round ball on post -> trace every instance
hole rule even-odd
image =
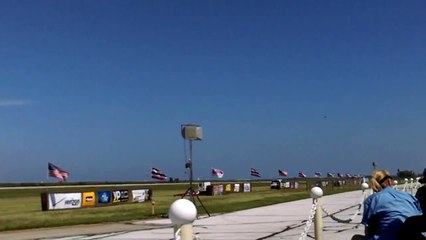
[[[194,222],[196,218],[197,214],[197,210],[195,206],[190,200],[184,199],[178,199],[171,204],[168,215],[169,215],[169,218],[174,225],[182,225]]]
[[[398,185],[398,181],[396,180],[393,181],[394,185]]]
[[[406,178],[404,180],[406,184],[408,182],[408,178]]]
[[[316,198],[315,199],[323,196],[323,190],[319,187],[314,187],[311,189],[311,193],[310,194],[312,198]]]
[[[365,182],[361,184],[362,191],[363,190],[367,190],[369,187],[368,183],[365,183]]]

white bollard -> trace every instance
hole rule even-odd
[[[394,189],[398,189],[398,182],[399,181],[395,180],[393,181],[394,187]]]
[[[368,183],[365,182],[361,184],[362,193],[363,197],[362,202],[367,198],[367,195],[365,191],[368,189],[369,189],[369,187]]]
[[[315,223],[314,221],[315,227],[315,239],[318,240],[322,240],[322,227],[323,229],[322,217],[321,212],[322,214],[321,202],[321,198],[323,195],[323,190],[319,187],[313,187],[311,190],[311,196],[312,198],[317,200],[317,206],[315,212]]]
[[[170,219],[174,226],[174,239],[176,240],[180,239],[181,240],[193,240],[193,227],[192,225],[197,215],[197,210],[194,204],[190,200],[184,199],[181,199],[174,201],[170,207],[168,215]],[[180,238],[179,236],[180,233]]]
[[[365,182],[361,184],[361,187],[363,192],[369,188],[369,187],[368,183]]]

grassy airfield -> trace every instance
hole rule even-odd
[[[190,184],[141,184],[138,186],[125,187],[130,190],[134,189],[149,188],[153,190],[153,198],[155,205],[150,202],[122,204],[111,206],[49,211],[42,211],[40,194],[43,192],[80,192],[104,190],[113,190],[122,189],[124,188],[116,185],[106,185],[101,187],[68,186],[65,188],[54,188],[20,189],[0,189],[0,231],[5,231],[23,229],[39,228],[85,224],[150,219],[165,217],[172,202],[181,197],[173,195],[185,192]],[[300,183],[299,189],[270,189],[270,181],[251,181],[252,187],[252,192],[246,193],[229,193],[219,196],[199,196],[206,209],[212,214],[222,213],[302,199],[310,197],[310,190],[315,182],[307,180]],[[360,190],[360,184],[353,184],[353,180],[349,180],[347,185],[336,187],[328,186],[324,188],[324,196],[347,191]],[[197,200],[196,203],[199,215],[207,214]],[[194,182],[194,189],[196,190],[198,184]]]

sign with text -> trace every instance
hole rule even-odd
[[[63,209],[80,208],[81,206],[81,193],[52,193],[48,194],[48,209],[50,210]]]
[[[112,191],[112,202],[114,203],[127,202],[129,199],[129,191],[127,190],[114,190],[116,191]]]
[[[95,198],[95,193],[93,192],[83,192],[82,195],[82,206],[85,207],[91,207],[95,206],[96,201]]]
[[[244,186],[243,188],[245,193],[246,192],[250,192],[251,191],[251,187],[250,183],[244,183],[243,187]]]
[[[149,196],[149,189],[141,189],[137,190],[132,190],[132,202],[143,202],[147,200],[148,200]]]

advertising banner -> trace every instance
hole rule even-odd
[[[143,202],[147,200],[148,200],[149,196],[149,189],[141,189],[137,190],[132,190],[132,202]]]
[[[234,192],[240,192],[240,184],[234,184]]]
[[[250,187],[250,183],[244,183],[244,192],[250,192],[251,188]]]
[[[81,193],[50,193],[48,196],[48,209],[50,210],[63,209],[80,208],[81,206]]]
[[[95,193],[93,192],[83,192],[82,195],[82,206],[85,207],[91,207],[95,206],[96,201],[95,198]]]
[[[112,202],[115,203],[127,202],[129,199],[129,191],[127,190],[115,190],[117,191],[112,191]]]
[[[224,191],[223,185],[213,185],[213,194],[214,196],[223,195]]]
[[[97,202],[100,204],[109,204],[111,201],[111,192],[109,191],[101,191],[97,192]]]
[[[226,192],[230,192],[231,190],[231,184],[226,184],[225,186],[225,190]]]

